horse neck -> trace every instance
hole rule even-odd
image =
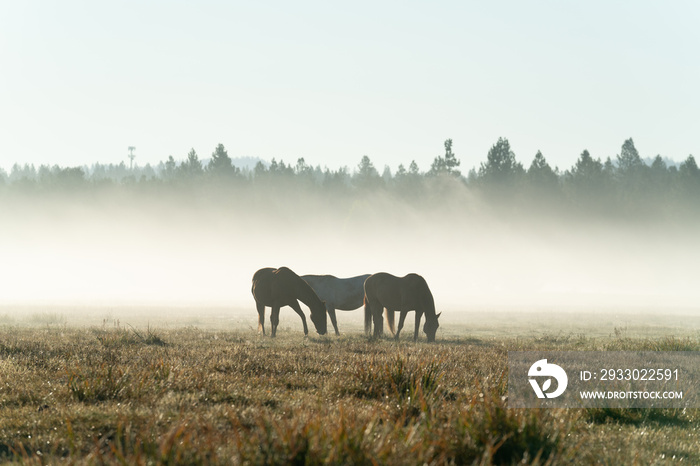
[[[304,304],[310,308],[311,308],[315,305],[323,304],[311,287],[303,279],[299,278],[295,285],[295,287],[299,300],[303,302]]]
[[[427,295],[424,299],[424,313],[427,320],[436,320],[437,318],[435,308],[434,300],[431,292],[428,289]]]

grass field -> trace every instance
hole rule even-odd
[[[437,344],[411,342],[412,316],[399,343],[388,338],[373,342],[363,335],[360,315],[339,314],[342,336],[304,338],[297,318],[284,317],[276,339],[261,336],[251,327],[255,320],[253,309],[221,326],[215,311],[197,320],[186,318],[164,324],[158,318],[145,323],[137,310],[124,321],[107,314],[86,319],[73,318],[64,310],[34,310],[23,317],[0,311],[0,460],[34,464],[73,463],[170,464],[556,464],[700,464],[700,410],[507,409],[507,350],[700,350],[699,323],[686,316],[662,319],[604,313],[586,320],[564,316],[558,321],[527,314],[476,316],[440,328]]]

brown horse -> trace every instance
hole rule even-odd
[[[258,270],[254,275],[252,281],[252,293],[255,299],[259,318],[259,328],[265,335],[264,324],[264,312],[266,306],[271,307],[271,336],[275,337],[278,324],[280,307],[289,306],[302,318],[305,336],[309,334],[305,316],[301,309],[297,300],[299,300],[311,309],[311,319],[318,333],[323,336],[327,330],[326,310],[325,305],[309,285],[294,272],[285,266],[278,269],[266,268]]]
[[[421,316],[425,313],[426,321],[423,328],[429,342],[435,341],[435,334],[439,326],[438,319],[440,315],[435,313],[435,306],[432,294],[424,278],[416,274],[409,274],[404,277],[397,277],[387,273],[378,273],[368,277],[364,284],[365,327],[367,334],[371,329],[372,319],[374,323],[374,337],[379,337],[382,333],[382,315],[385,307],[387,311],[387,319],[390,329],[394,334],[393,317],[395,311],[400,311],[400,318],[398,328],[394,335],[397,341],[408,311],[415,310],[415,323],[414,342],[418,339]]]

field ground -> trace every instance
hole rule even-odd
[[[398,344],[388,338],[373,342],[363,335],[361,312],[338,312],[341,337],[303,336],[297,315],[284,311],[276,340],[257,334],[254,309],[231,311],[224,308],[65,308],[40,307],[0,308],[0,460],[34,464],[54,463],[189,464],[510,464],[514,463],[567,464],[700,464],[700,410],[660,409],[508,409],[506,400],[507,350],[665,350],[700,351],[700,312],[685,311],[624,310],[523,312],[516,310],[443,314],[437,344],[412,343],[412,315]]]

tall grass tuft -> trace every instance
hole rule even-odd
[[[368,364],[355,366],[352,371],[352,379],[355,383],[347,389],[349,393],[360,398],[380,399],[392,396],[400,401],[416,397],[419,393],[425,396],[430,396],[436,393],[440,387],[440,381],[444,373],[441,363],[438,359],[420,360],[403,355],[397,355],[384,363],[380,358],[372,358]]]
[[[496,390],[485,389],[472,399],[469,408],[462,417],[458,418],[456,429],[465,432],[472,441],[469,450],[477,452],[481,461],[495,464],[536,463],[551,461],[564,454],[564,439],[573,428],[571,421],[564,418],[557,419],[557,415],[563,415],[563,410],[521,409],[512,409],[507,407],[505,397],[499,396]]]
[[[111,364],[107,363],[103,363],[95,370],[83,371],[80,368],[70,373],[68,385],[71,394],[74,399],[81,402],[96,402],[125,399],[130,396],[130,374],[119,367],[115,367]]]

